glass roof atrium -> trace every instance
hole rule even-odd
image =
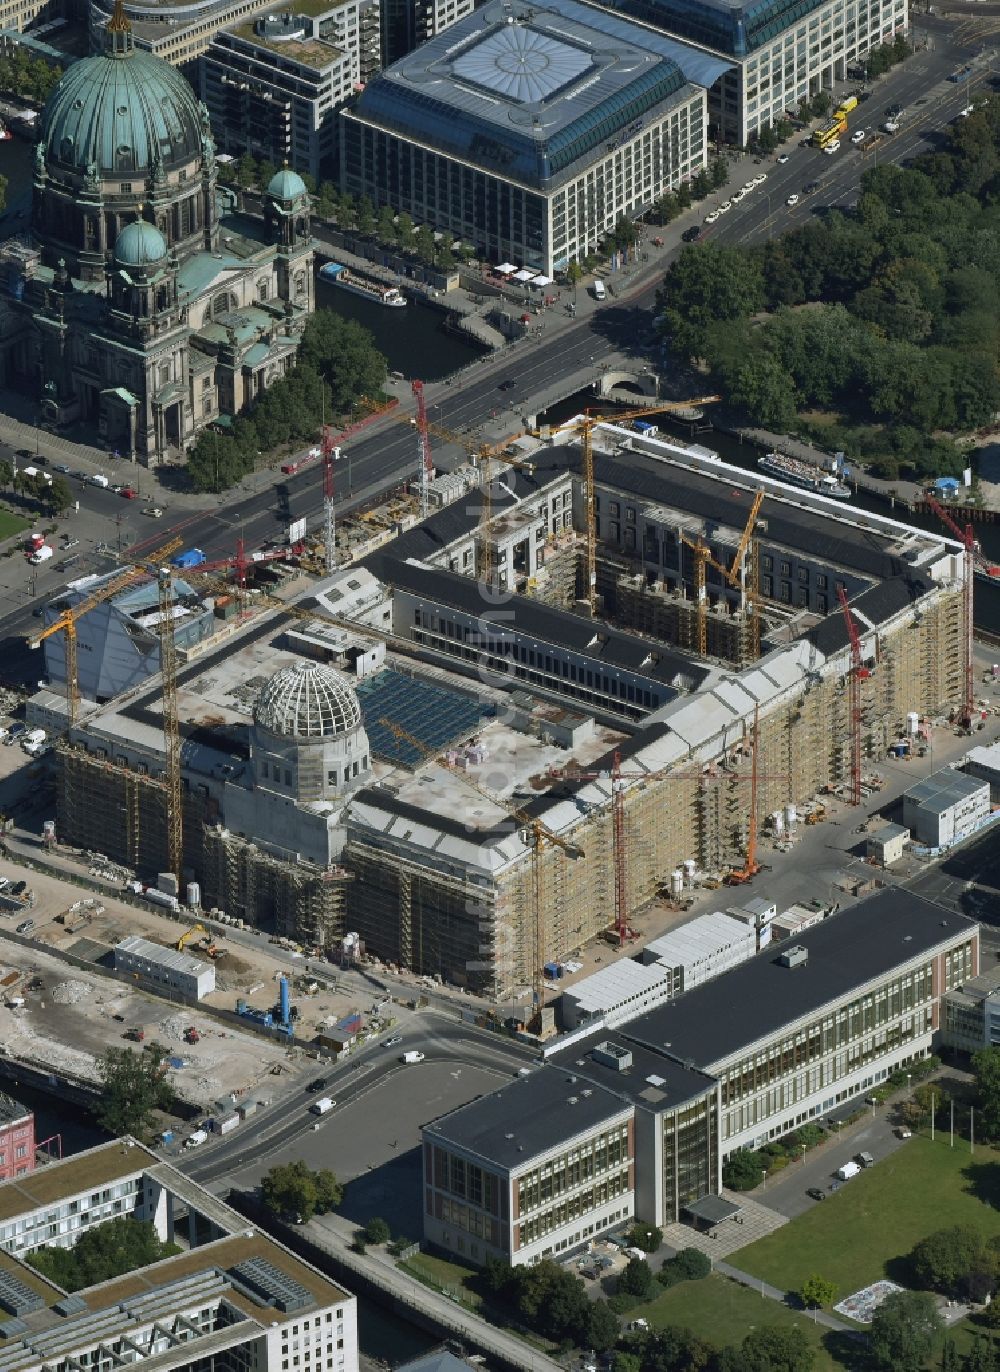
[[[709,87],[731,64],[678,41],[636,26],[613,14],[570,0],[544,0],[531,6],[511,0],[490,0],[372,80],[353,107],[360,119],[513,179],[545,190],[616,139],[634,136],[650,113],[659,113],[692,97],[694,86]]]
[[[672,34],[738,58],[746,57],[818,8],[824,0],[758,0],[754,3],[743,0],[607,0],[615,9],[662,28]]]

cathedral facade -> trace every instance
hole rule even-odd
[[[309,196],[300,176],[286,168],[276,174],[265,192],[263,221],[237,213],[232,193],[218,186],[214,145],[206,111],[182,74],[161,59],[134,47],[128,21],[119,3],[108,24],[103,52],[72,64],[52,94],[43,115],[35,165],[31,239],[4,244],[0,252],[9,287],[0,300],[0,363],[4,385],[35,395],[46,423],[57,427],[82,421],[105,445],[150,467],[180,459],[201,429],[245,409],[269,384],[292,368],[305,320],[315,306]]]

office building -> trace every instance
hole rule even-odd
[[[113,951],[115,969],[128,974],[154,991],[179,992],[185,999],[196,1001],[215,990],[215,964],[173,948],[169,948],[136,935],[129,935],[116,944]]]
[[[274,0],[182,0],[166,7],[155,0],[127,0],[123,8],[131,25],[136,47],[150,53],[179,68],[197,85],[200,61],[217,33],[271,10]],[[92,50],[100,51],[103,33],[114,7],[114,0],[91,0],[89,11]]]
[[[247,152],[280,166],[286,163],[317,178],[334,174],[338,143],[337,112],[344,102],[357,93],[381,67],[379,0],[332,0],[326,7],[309,4],[302,13],[293,3],[215,35],[202,61],[202,89],[220,151],[237,157]]]
[[[424,1167],[424,1239],[464,1260],[480,1264],[490,1255],[517,1267],[576,1247],[634,1214],[634,1150],[632,1109],[619,1095],[585,1083],[578,1085],[571,1073],[545,1066],[422,1127]]]
[[[5,1093],[0,1093],[0,1182],[30,1174],[35,1169],[35,1124],[33,1111]]]
[[[471,14],[475,7],[475,0],[382,0],[381,9],[383,64],[387,66],[406,56],[419,46],[443,32],[453,24]]]
[[[84,1152],[0,1187],[0,1284],[6,1314],[4,1357],[19,1372],[94,1366],[124,1360],[137,1367],[148,1361],[171,1372],[237,1371],[280,1372],[296,1357],[314,1372],[358,1372],[356,1299],[150,1151],[126,1137]],[[178,1244],[181,1252],[136,1271],[76,1291],[70,1296],[24,1263],[23,1258],[40,1247],[69,1247],[85,1232],[115,1218],[151,1221],[161,1241]]]
[[[978,746],[969,751],[962,765],[962,769],[967,775],[989,782],[991,805],[1000,805],[1000,744],[995,743],[988,746]]]
[[[789,114],[796,115],[801,102],[847,79],[849,70],[863,66],[868,52],[908,30],[908,0],[874,0],[865,6],[850,0],[808,0],[794,7],[775,0],[753,7],[739,0],[610,0],[610,7],[665,32],[698,45],[725,63],[725,72],[713,84],[708,95],[708,112],[713,135],[741,147],[752,143],[756,134]]]
[[[623,216],[635,217],[667,190],[697,174],[706,161],[705,90],[724,65],[696,51],[575,0],[550,0],[531,6],[490,0],[381,74],[341,116],[341,182],[345,190],[410,214],[416,221],[475,245],[480,254],[497,262],[509,259],[546,276],[591,252]]]
[[[975,831],[990,814],[990,781],[945,767],[908,789],[903,795],[903,823],[911,832],[915,843],[934,849],[945,848],[961,841]]]
[[[869,836],[866,843],[867,855],[883,868],[890,866],[901,859],[911,839],[910,830],[901,825],[889,823],[884,825],[874,834]]]
[[[1000,1047],[1000,967],[996,967],[964,981],[961,986],[948,992],[943,1001],[943,1043],[945,1047],[971,1055],[983,1049]]]

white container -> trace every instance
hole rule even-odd
[[[684,874],[682,869],[676,869],[671,873],[670,880],[670,892],[673,897],[682,894],[684,883]]]
[[[784,831],[784,815],[783,811],[779,810],[772,814],[771,818],[774,831],[775,834],[780,836]]]
[[[797,809],[795,805],[788,803],[785,807],[785,817],[788,828],[791,829],[798,821]]]
[[[195,882],[189,882],[186,886],[185,896],[187,905],[192,908],[197,909],[201,907],[201,892],[199,883]]]
[[[53,820],[47,820],[43,822],[42,837],[46,840],[54,840],[56,836],[56,822]]]
[[[919,730],[919,717],[918,713],[914,711],[909,711],[906,716],[906,732],[911,737],[916,736]]]
[[[692,859],[686,859],[683,863],[683,869],[685,885],[689,886],[693,885],[696,871],[696,862]]]

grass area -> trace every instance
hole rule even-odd
[[[29,527],[29,521],[5,508],[0,507],[0,542],[20,532]]]
[[[643,1317],[656,1329],[670,1325],[687,1327],[700,1337],[718,1347],[739,1344],[754,1327],[795,1325],[801,1328],[817,1351],[813,1372],[832,1372],[843,1367],[824,1346],[823,1338],[829,1331],[817,1325],[804,1313],[794,1311],[725,1277],[713,1275],[699,1281],[684,1282],[665,1291],[655,1301],[635,1308],[627,1318]]]
[[[796,1290],[807,1275],[816,1272],[837,1283],[841,1297],[885,1276],[906,1282],[903,1260],[919,1239],[936,1230],[959,1224],[975,1224],[987,1237],[1000,1233],[1000,1152],[979,1145],[971,1158],[967,1140],[950,1149],[946,1133],[932,1143],[929,1137],[918,1137],[773,1234],[731,1255],[732,1264],[786,1290]]]
[[[471,1284],[477,1273],[476,1269],[425,1253],[421,1252],[400,1261],[399,1267],[425,1284],[444,1293],[458,1296],[462,1304],[476,1309],[481,1303],[481,1297],[471,1289]]]

